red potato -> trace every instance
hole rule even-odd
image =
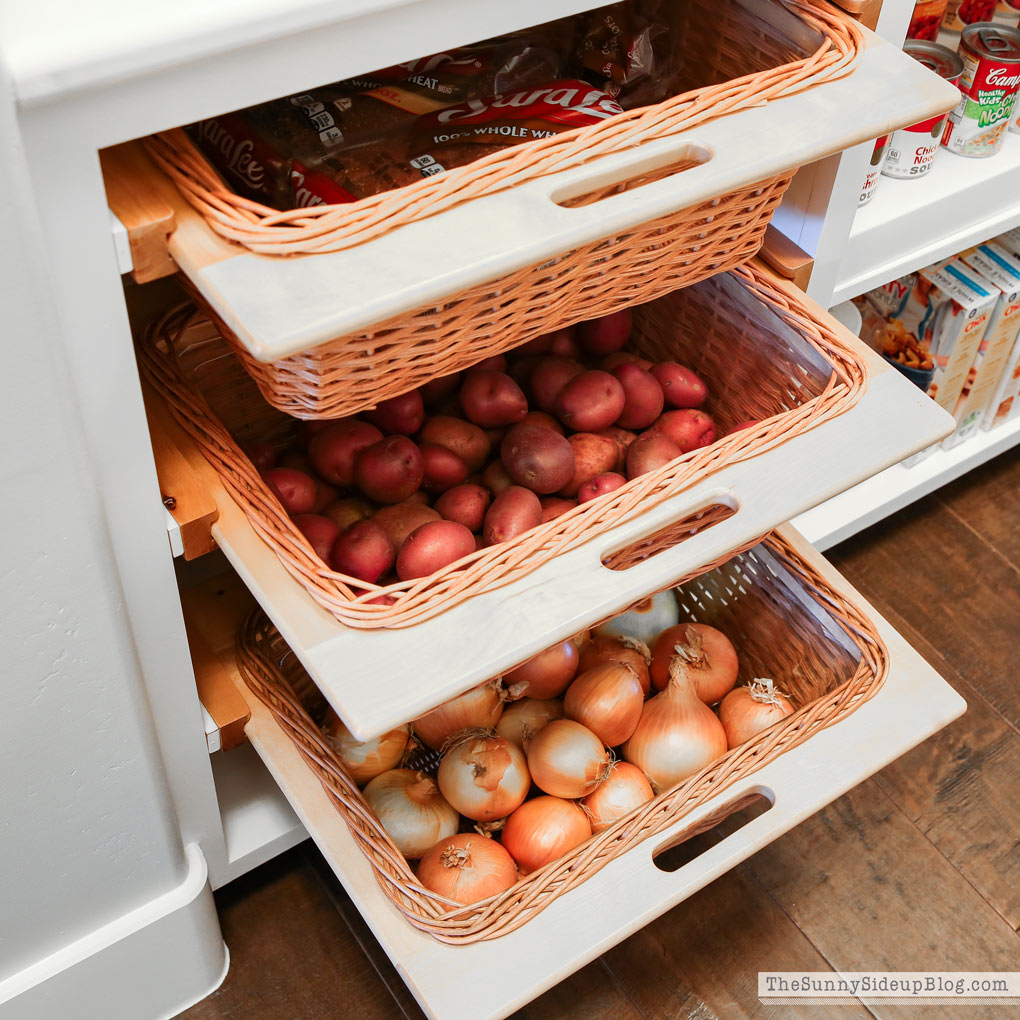
[[[632,318],[630,309],[623,309],[578,325],[578,337],[581,345],[588,354],[596,356],[606,355],[622,349],[630,336],[632,325]]]
[[[574,468],[570,481],[560,489],[560,495],[568,497],[576,497],[581,487],[593,477],[614,470],[619,456],[617,444],[610,437],[586,432],[579,432],[570,436],[568,441],[572,450],[574,461]]]
[[[442,518],[460,523],[473,532],[479,532],[482,528],[486,512],[491,500],[490,493],[480,485],[468,483],[456,486],[439,495],[434,508]]]
[[[562,488],[574,474],[575,466],[571,441],[546,427],[521,423],[511,429],[501,445],[500,456],[508,474],[516,482],[537,493],[549,494]]]
[[[514,484],[501,460],[495,460],[488,466],[482,476],[484,484],[494,497],[499,495]]]
[[[290,468],[301,471],[310,475],[314,475],[316,470],[306,451],[294,448],[291,448],[280,454],[276,466]]]
[[[532,371],[529,380],[529,389],[532,401],[540,410],[549,413],[554,411],[556,399],[561,391],[570,381],[584,372],[584,367],[580,362],[570,359],[550,356],[540,359]]]
[[[410,501],[403,502],[382,508],[371,517],[372,521],[381,527],[386,534],[396,557],[408,536],[419,527],[427,523],[440,520],[441,516],[435,509]]]
[[[373,506],[363,499],[356,497],[346,497],[330,504],[322,511],[322,515],[333,522],[341,533],[357,521],[370,518],[373,513]]]
[[[308,541],[318,557],[328,564],[330,560],[331,549],[341,531],[334,522],[323,516],[316,514],[301,514],[294,517],[294,523]]]
[[[513,358],[507,368],[507,373],[524,392],[528,391],[532,371],[542,359],[540,355],[534,355],[517,358]]]
[[[674,408],[691,408],[700,406],[707,397],[707,386],[692,370],[674,362],[664,362],[651,367],[651,373],[659,383],[663,391],[666,406]]]
[[[283,506],[286,512],[292,515],[310,513],[315,503],[315,480],[304,472],[284,467],[276,467],[264,472],[262,476],[270,489]]]
[[[315,435],[309,446],[309,456],[318,474],[328,483],[347,487],[353,485],[355,475],[354,466],[356,458],[361,451],[383,439],[383,433],[372,424],[356,419],[346,419],[332,423]]]
[[[455,393],[461,382],[461,372],[457,372],[430,380],[418,388],[425,407],[431,408]]]
[[[528,410],[527,401],[522,391],[510,376],[503,372],[490,370],[473,370],[467,373],[460,390],[460,402],[466,417],[472,422],[484,428],[492,428],[515,424],[525,416]]]
[[[491,450],[491,445],[484,431],[476,425],[459,418],[447,416],[435,416],[426,420],[417,438],[420,444],[435,443],[450,449],[462,459],[471,471],[480,471],[488,461]]]
[[[510,540],[541,523],[542,511],[538,496],[529,489],[519,486],[511,486],[499,494],[493,501],[486,514],[483,529],[483,537],[486,547]]]
[[[425,489],[420,489],[406,498],[405,503],[414,503],[425,506],[431,506],[432,501],[429,493]]]
[[[315,494],[313,506],[313,513],[321,515],[326,508],[338,499],[339,493],[337,488],[326,483],[315,477]]]
[[[550,414],[540,411],[529,411],[520,424],[534,425],[550,429],[560,435],[564,435],[564,429],[560,422]]]
[[[510,353],[511,357],[525,357],[544,354],[547,353],[553,341],[555,333],[546,333],[538,336],[512,349]]]
[[[615,423],[622,428],[641,430],[651,425],[663,411],[664,397],[661,387],[653,375],[635,363],[624,363],[615,367],[611,373],[620,383],[623,388],[625,397],[623,410]]]
[[[269,470],[277,465],[278,455],[276,450],[270,443],[260,440],[252,440],[241,445],[243,451],[257,471],[262,472]]]
[[[509,429],[505,427],[499,428],[491,428],[483,429],[493,449],[498,449]]]
[[[574,327],[563,327],[550,334],[549,354],[556,356],[574,359],[579,359],[583,357],[583,351],[578,341]]]
[[[582,373],[569,381],[557,395],[553,412],[567,427],[577,431],[592,432],[612,426],[624,409],[625,395],[623,387],[613,375],[599,370],[591,370]]]
[[[507,358],[502,354],[496,354],[483,359],[470,367],[467,371],[484,370],[489,370],[501,372],[506,372],[507,368]]]
[[[397,574],[401,581],[429,575],[475,551],[475,539],[468,528],[454,521],[441,520],[423,524],[409,535],[402,546],[396,560]]]
[[[649,431],[636,438],[629,446],[626,457],[626,471],[628,479],[633,479],[647,472],[656,470],[681,455],[683,451],[667,436],[659,432]]]
[[[365,419],[378,428],[386,435],[399,434],[409,436],[420,430],[424,417],[424,405],[422,396],[416,389],[381,402],[373,409],[363,412]]]
[[[343,419],[323,419],[317,420],[302,421],[299,425],[297,442],[301,447],[307,448],[314,436],[337,421]]]
[[[617,426],[611,426],[594,434],[610,438],[617,444],[618,452],[618,458],[612,470],[622,474],[625,470],[627,450],[636,437],[635,433]]]
[[[424,464],[423,483],[424,488],[432,492],[443,492],[465,481],[469,473],[468,466],[461,457],[447,447],[433,443],[421,443],[420,449]]]
[[[751,428],[760,424],[760,420],[747,420],[736,425],[730,430],[730,434],[750,428]]]
[[[379,503],[392,504],[404,501],[421,486],[424,472],[424,462],[421,452],[412,440],[403,435],[393,435],[362,450],[355,460],[355,480],[358,487],[365,495]]]
[[[363,520],[352,525],[338,536],[333,545],[330,556],[331,565],[336,571],[373,584],[388,571],[394,562],[394,553],[388,537],[382,527],[372,520]]]
[[[577,499],[552,496],[545,496],[540,501],[542,513],[541,520],[542,524],[555,519],[575,508],[579,504]]]
[[[685,453],[710,445],[715,440],[716,432],[712,418],[704,412],[696,409],[680,409],[665,412],[655,422],[652,429],[665,435],[670,439]]]
[[[652,362],[633,353],[628,351],[619,351],[608,355],[600,360],[599,367],[606,371],[611,371],[618,366],[622,364],[634,364],[646,371],[650,371],[653,364]]]
[[[578,493],[578,503],[584,503],[616,490],[626,484],[627,480],[624,476],[615,472],[608,472],[594,477],[581,486]]]

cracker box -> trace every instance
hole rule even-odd
[[[992,240],[993,242],[1006,249],[1015,255],[1020,256],[1020,226],[1000,235]]]
[[[950,413],[954,411],[998,297],[987,284],[983,284],[972,270],[953,259],[891,282],[868,293],[864,301],[871,311],[862,313],[866,324],[861,335],[892,364]]]
[[[995,243],[986,243],[960,253],[958,259],[997,295],[997,300],[955,410],[956,431],[942,443],[947,448],[954,446],[976,432],[994,396],[1020,332],[1020,260]]]

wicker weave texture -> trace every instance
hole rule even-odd
[[[368,859],[384,891],[411,924],[444,942],[458,945],[498,937],[520,927],[556,899],[647,838],[677,823],[705,802],[826,727],[842,720],[876,693],[889,670],[886,649],[865,615],[804,562],[784,540],[774,535],[706,573],[683,580],[676,594],[682,619],[713,624],[729,635],[740,653],[740,683],[757,676],[769,676],[792,697],[796,712],[634,811],[559,860],[536,871],[505,892],[465,908],[423,889],[324,739],[317,724],[292,693],[292,685],[301,681],[303,669],[261,612],[248,619],[238,639],[238,654],[242,677],[295,744]],[[703,822],[682,833],[671,845],[706,828]],[[713,817],[713,822],[739,807],[738,802]]]
[[[710,446],[683,456],[506,543],[481,550],[424,578],[377,587],[331,571],[316,555],[240,449],[239,442],[256,437],[283,440],[296,423],[263,402],[250,379],[226,352],[213,327],[187,309],[173,313],[155,326],[140,350],[141,367],[183,428],[192,436],[256,531],[313,599],[346,626],[365,628],[409,626],[430,618],[466,599],[523,578],[556,555],[576,547],[698,483],[723,465],[758,455],[849,409],[862,397],[868,378],[866,365],[798,301],[751,267],[673,293],[635,312],[637,350],[660,352],[694,367],[708,381],[711,394],[706,408],[725,429],[752,418],[759,424],[725,436]]]
[[[151,155],[216,232],[260,254],[279,255],[333,251],[355,247],[396,228],[482,196],[706,123],[720,116],[783,97],[848,73],[857,61],[863,38],[855,21],[820,0],[689,0],[683,39],[687,55],[679,87],[687,90],[660,104],[627,112],[598,125],[512,148],[407,187],[345,205],[277,212],[231,193],[183,132],[170,132],[148,140]],[[370,332],[347,335],[271,364],[260,363],[219,323],[269,403],[298,418],[319,419],[350,414],[562,326],[638,303],[744,263],[759,250],[766,228],[792,176],[792,171],[681,210],[640,227],[567,251],[552,261],[519,270],[452,295],[438,307],[423,307],[377,325]],[[586,197],[586,202],[684,169],[679,164]]]

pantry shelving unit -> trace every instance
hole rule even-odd
[[[0,187],[13,199],[0,207],[3,253],[10,378],[21,381],[4,405],[5,434],[19,437],[0,465],[19,514],[10,521],[5,621],[22,640],[7,665],[11,741],[0,751],[16,845],[0,883],[9,953],[0,962],[0,1020],[58,1020],[71,1014],[137,1020],[173,1015],[218,985],[227,963],[210,891],[300,841],[321,813],[314,786],[293,769],[264,720],[251,724],[252,741],[229,751],[198,699],[181,595],[189,580],[181,530],[162,506],[125,303],[131,254],[123,226],[110,220],[97,151],[147,134],[454,45],[584,10],[592,0],[354,0],[342,5],[324,0],[183,0],[171,5],[52,0],[43,7],[5,5],[0,21]],[[512,941],[521,965],[498,966],[477,1012],[456,1000],[457,973],[470,961],[409,931],[375,887],[335,818],[323,844],[334,867],[426,1009],[441,1020],[502,1016],[947,723],[965,706],[885,622],[877,621],[894,665],[885,687],[855,715],[775,761],[756,781],[776,795],[772,808],[679,873],[654,873],[631,899],[599,893],[600,928],[588,936],[569,893],[540,918],[545,937]],[[810,293],[824,308],[832,304],[864,156],[861,147],[803,170],[782,211],[783,228],[817,259]],[[840,474],[841,444],[808,444],[814,462],[827,458],[823,498],[933,441],[947,427],[894,372],[877,372],[891,427],[883,449],[854,452]],[[887,0],[878,33],[898,44],[910,0]],[[607,868],[597,889],[611,890],[613,876],[653,867],[646,856],[621,859]],[[468,951],[481,967],[499,955],[498,940]],[[779,484],[796,486],[796,465],[786,463]],[[559,941],[562,925],[580,933]],[[904,698],[922,710],[904,713]]]

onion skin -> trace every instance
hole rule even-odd
[[[599,833],[636,808],[654,798],[654,792],[643,772],[634,765],[624,761],[614,763],[612,771],[605,781],[583,800],[583,806],[588,812],[593,834]]]
[[[590,729],[606,746],[615,747],[627,740],[636,728],[644,702],[644,693],[638,676],[630,665],[620,662],[605,662],[579,675],[568,688],[564,698],[564,710],[567,718],[575,720]]]
[[[580,649],[579,672],[585,672],[603,663],[616,662],[629,665],[637,677],[645,697],[651,691],[651,679],[649,669],[651,653],[643,641],[628,635],[596,635]]]
[[[728,745],[731,749],[749,741],[759,733],[792,714],[795,710],[789,699],[782,693],[774,690],[771,681],[754,680],[749,686],[735,689],[724,697],[718,709],[720,721],[726,734]]]
[[[366,801],[401,853],[409,859],[419,858],[439,840],[456,833],[460,822],[457,812],[441,795],[435,783],[425,774],[405,769],[395,769],[381,774],[369,782],[363,792]]]
[[[565,717],[562,700],[557,699],[538,700],[529,698],[523,698],[507,705],[495,729],[496,734],[509,740],[524,751],[533,736],[552,720]]]
[[[437,781],[441,792],[450,805],[467,818],[481,822],[487,822],[506,817],[522,803],[528,794],[531,780],[523,751],[504,737],[485,735],[466,736],[447,751],[438,768]]]
[[[642,770],[657,793],[669,789],[722,755],[727,751],[726,735],[716,714],[696,696],[692,677],[678,658],[674,663],[668,688],[645,703],[636,730],[622,748],[624,758]]]
[[[568,639],[546,649],[504,675],[504,682],[512,699],[527,697],[538,700],[543,700],[560,697],[577,673],[579,658],[578,650],[572,640]]]
[[[695,623],[679,625],[663,631],[655,641],[652,648],[651,677],[656,690],[664,690],[669,680],[671,664],[676,654],[683,657],[691,676],[697,696],[707,704],[715,704],[734,688],[738,672],[738,659],[733,645],[723,633],[707,625]]]
[[[451,736],[467,728],[492,730],[499,721],[504,705],[501,687],[498,680],[485,682],[457,697],[440,705],[412,722],[413,731],[421,741],[434,750],[440,750]]]
[[[596,735],[586,727],[568,718],[550,722],[532,738],[527,750],[527,762],[534,783],[544,792],[560,798],[579,799],[592,792],[605,775],[611,760],[611,755]]]
[[[638,639],[647,645],[651,645],[662,631],[679,623],[679,611],[673,590],[665,590],[632,606],[624,612],[598,626],[595,631],[596,636],[621,636],[626,635]]]
[[[512,857],[500,843],[476,833],[462,833],[443,838],[424,854],[417,869],[418,878],[424,887],[446,898],[465,905],[472,904],[511,888],[518,880],[517,869]]]
[[[322,727],[325,737],[357,785],[362,786],[377,776],[398,766],[403,757],[410,739],[410,728],[405,725],[390,730],[373,740],[365,742],[358,742],[331,708]]]
[[[559,858],[582,843],[591,836],[591,826],[582,808],[572,801],[550,796],[540,796],[524,802],[507,820],[501,834],[502,844],[516,862],[522,875],[526,875]]]

